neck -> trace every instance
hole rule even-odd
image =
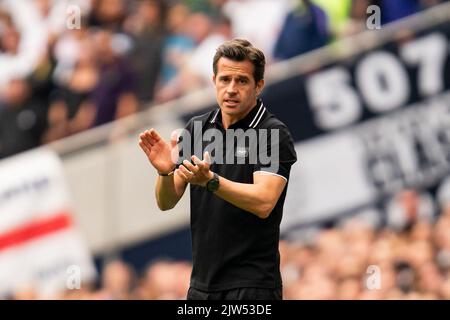
[[[226,114],[222,111],[221,110],[222,120],[222,124],[224,128],[224,129],[228,129],[228,127],[232,125],[242,119],[246,117],[253,109],[253,108],[257,106],[257,100],[255,100],[254,104],[253,102],[253,107],[248,110],[243,114],[234,115],[230,115]]]

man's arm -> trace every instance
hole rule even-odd
[[[169,176],[159,176],[157,180],[155,191],[155,195],[157,200],[158,207],[163,211],[172,209],[176,205],[183,195],[185,191],[187,184],[178,174],[175,173]]]
[[[254,174],[254,184],[249,184],[234,182],[222,177],[219,177],[220,187],[215,193],[219,197],[242,209],[252,213],[263,219],[268,218],[278,200],[286,185],[286,180],[276,175],[262,174]]]
[[[139,144],[154,168],[161,174],[167,174],[173,171],[177,160],[173,155],[178,155],[177,142],[177,138],[175,134],[172,134],[170,144],[166,143],[154,129],[150,129],[140,134],[140,139]],[[159,176],[156,183],[155,194],[158,206],[163,211],[171,209],[176,205],[184,193],[187,184],[178,174],[174,173],[166,176]]]
[[[246,211],[250,212],[263,219],[267,218],[271,213],[286,185],[286,180],[282,177],[275,175],[254,173],[254,183],[250,184],[235,182],[219,176],[219,189],[214,193],[226,201]],[[209,160],[200,161],[195,155],[192,159],[196,165],[194,165],[187,161],[183,161],[183,165],[176,170],[178,175],[187,183],[191,183],[205,187],[207,182],[213,178],[213,174],[209,169]],[[205,153],[205,159],[210,157]]]

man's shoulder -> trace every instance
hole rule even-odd
[[[217,108],[216,108],[212,110],[202,114],[195,116],[192,117],[188,122],[185,128],[192,129],[195,122],[200,122],[203,127],[207,121],[211,121],[212,119],[217,113],[219,109]]]
[[[286,124],[279,119],[273,114],[268,111],[267,110],[268,113],[266,117],[264,119],[259,126],[259,128],[264,129],[284,129],[289,131],[289,130]]]

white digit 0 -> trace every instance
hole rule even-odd
[[[386,52],[376,52],[369,55],[361,61],[356,70],[356,79],[361,93],[365,99],[370,110],[374,112],[386,112],[397,108],[406,103],[410,93],[408,76],[404,68],[398,60],[393,54]]]
[[[310,103],[314,113],[314,116],[317,126],[325,130],[336,129],[350,124],[357,121],[360,117],[362,112],[359,98],[356,92],[350,85],[350,74],[343,68],[338,67],[317,73],[309,77],[306,83],[306,87]]]

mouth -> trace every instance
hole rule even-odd
[[[224,102],[227,106],[237,106],[240,102],[239,100],[235,99],[225,99]]]

